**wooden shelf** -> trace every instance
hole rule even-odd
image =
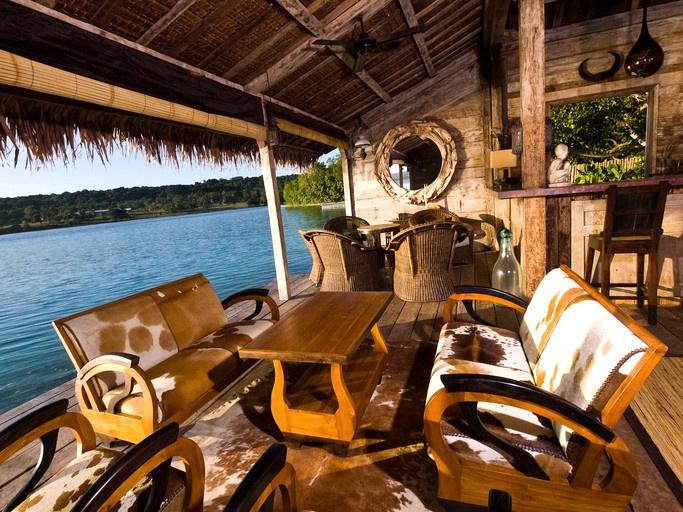
[[[546,188],[538,188],[498,191],[498,198],[503,199],[538,197],[567,196],[586,194],[601,194],[611,185],[617,185],[617,187],[629,187],[655,183],[662,181],[667,181],[671,183],[672,187],[678,187],[683,186],[683,176],[654,176],[643,180],[631,181],[611,182],[586,185],[574,185],[562,187]]]

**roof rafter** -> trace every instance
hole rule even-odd
[[[231,12],[235,10],[242,4],[242,0],[228,0],[223,2],[200,21],[166,53],[171,56],[176,56],[202,36],[203,33],[209,28],[220,21]]]
[[[424,34],[420,33],[412,34],[424,66],[429,77],[435,76],[436,72],[424,38]],[[410,0],[399,0],[399,4],[410,29],[411,28],[419,25],[414,9]]]
[[[216,48],[208,55],[204,59],[198,63],[197,67],[204,68],[209,65],[236,43],[261,23],[270,17],[274,12],[272,4],[269,4],[261,14],[253,19],[234,34],[222,44]]]
[[[150,27],[136,42],[141,45],[147,45],[162,32],[167,28],[198,0],[179,0],[167,13]]]
[[[290,14],[298,23],[309,31],[312,35],[317,36],[324,31],[324,25],[298,0],[275,0],[278,4]]]
[[[291,69],[301,67],[312,57],[308,51],[311,45],[309,40],[305,40],[267,70],[245,85],[245,89],[254,92],[262,92],[274,83],[282,79]],[[374,0],[376,1],[348,2],[344,4],[351,4],[339,13],[338,9],[328,17],[334,17],[329,23],[325,22],[325,32],[317,35],[317,37],[335,38],[344,30],[348,28],[348,24],[355,21],[360,14],[369,17],[382,9],[394,0]],[[358,73],[359,78],[364,81],[370,75]],[[374,86],[368,85],[374,92]]]

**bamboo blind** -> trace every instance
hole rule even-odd
[[[5,51],[0,50],[0,82],[7,85],[94,104],[143,115],[200,127],[229,134],[246,137],[262,141],[266,140],[266,127],[226,116],[216,115],[98,81],[27,59]]]

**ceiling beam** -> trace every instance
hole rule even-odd
[[[316,37],[320,34],[324,32],[324,25],[298,0],[275,0],[278,4],[292,16],[296,21],[300,25]]]
[[[254,92],[261,93],[273,84],[281,80],[292,70],[302,66],[315,55],[311,48],[311,39],[306,39],[271,67],[245,85],[245,89]],[[367,18],[382,9],[394,0],[366,0],[358,2],[344,2],[349,5],[344,11],[336,10],[327,18],[335,17],[328,22],[324,20],[324,32],[317,35],[317,37],[334,38],[348,30],[348,25],[354,22],[361,14]],[[360,74],[359,79],[363,80]]]
[[[170,25],[198,0],[178,0],[178,2],[163,16],[148,29],[136,42],[141,45],[147,45]]]
[[[483,35],[483,48],[489,50],[494,46],[503,42],[505,27],[512,0],[486,0],[484,10]]]
[[[413,38],[428,76],[432,77],[436,75],[436,71],[435,69],[425,41],[423,33],[413,34]],[[414,9],[410,0],[399,0],[400,7],[410,29],[419,25]]]

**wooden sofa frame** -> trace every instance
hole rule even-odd
[[[596,301],[646,345],[641,357],[598,411],[590,411],[533,384],[495,375],[453,372],[440,374],[442,386],[428,398],[424,415],[424,431],[429,451],[435,462],[439,473],[438,497],[446,508],[461,507],[465,510],[484,510],[490,491],[495,489],[509,494],[515,511],[605,511],[622,512],[627,506],[635,490],[638,478],[636,466],[628,448],[613,429],[637,392],[667,350],[662,343],[565,265],[561,269],[584,290],[575,290],[575,297],[586,292],[579,300]],[[550,478],[530,453],[499,438],[486,428],[477,407],[481,403],[505,405],[525,410],[568,427],[585,440],[567,479]],[[487,301],[525,313],[528,307],[525,301],[507,293],[484,287],[470,287],[462,286],[446,301],[444,312],[445,330],[454,319],[454,313],[460,301],[477,322],[484,321],[472,310],[472,301]],[[452,421],[463,421],[470,430],[466,433],[471,439],[488,445],[508,459],[510,467],[499,466],[458,456],[457,449],[447,441],[443,428],[444,414]],[[601,478],[597,468],[607,460],[610,470]]]
[[[261,330],[280,319],[278,306],[265,289],[246,289],[220,301],[206,278],[200,273],[160,286],[54,321],[53,326],[77,370],[75,394],[82,412],[100,435],[136,443],[164,425],[173,422],[182,424],[218,395],[252,366],[255,361],[239,359],[238,349],[252,339],[239,329],[251,329],[258,322]],[[151,297],[157,301],[171,290],[175,293],[174,287],[184,291],[188,302],[193,300],[192,293],[203,286],[202,299],[210,303],[205,307],[194,307],[195,311],[183,312],[186,317],[182,322],[168,320],[170,334],[174,339],[171,343],[184,338],[183,344],[168,352],[169,357],[200,342],[205,349],[216,345],[223,349],[225,374],[204,377],[211,382],[185,403],[175,407],[174,412],[161,416],[161,409],[164,405],[163,391],[155,389],[149,366],[159,366],[159,361],[144,365],[140,355],[124,352],[97,353],[97,340],[77,335],[74,321],[87,316],[96,318],[133,300],[145,300],[148,305]],[[255,301],[256,309],[242,321],[228,322],[226,310],[246,301]],[[142,402],[141,410],[133,414],[122,410],[122,405],[132,398]],[[261,312],[264,303],[269,307],[271,319],[267,320],[254,320]],[[212,344],[211,336],[230,338],[230,343]],[[118,385],[107,384],[102,378],[110,378],[118,374]],[[168,313],[159,306],[161,320],[165,326]],[[210,321],[202,318],[209,309],[213,310]],[[86,344],[93,347],[89,357],[84,348]],[[99,332],[91,333],[91,337],[101,336]],[[200,324],[207,320],[206,328]],[[211,372],[220,373],[218,367]],[[130,329],[127,335],[133,339]],[[195,323],[192,314],[197,316]]]

